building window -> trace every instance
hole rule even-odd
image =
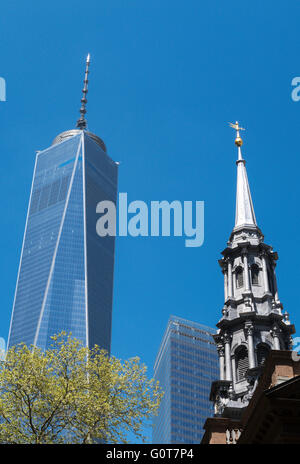
[[[261,344],[260,343],[257,347],[257,361],[259,366],[263,365],[268,355],[270,349],[265,345]]]
[[[239,288],[243,287],[243,269],[240,267],[239,266],[236,270],[236,287]]]
[[[255,264],[254,263],[251,267],[251,275],[252,285],[259,285],[259,267]]]
[[[241,346],[236,353],[236,361],[237,377],[237,381],[240,381],[244,379],[249,366],[248,357],[248,352],[245,346]]]

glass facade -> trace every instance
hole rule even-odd
[[[100,238],[96,233],[96,222],[99,216],[96,212],[96,204],[102,200],[112,200],[116,205],[117,195],[117,165],[108,156],[102,147],[83,131],[77,131],[77,134],[37,154],[22,249],[9,336],[8,348],[23,341],[26,345],[34,344],[45,350],[51,342],[50,336],[63,330],[82,340],[84,344],[91,347],[96,344],[110,352],[115,238],[111,237]]]
[[[214,329],[175,316],[171,316],[156,359],[154,369],[154,376],[159,382],[164,394],[159,410],[158,416],[154,416],[153,427],[153,444],[193,444],[200,443],[204,432],[203,427],[205,420],[213,415],[213,406],[209,399],[211,382],[219,378],[219,373],[217,349],[211,334],[216,333]]]

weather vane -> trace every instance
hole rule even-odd
[[[237,133],[236,134],[235,144],[239,147],[241,147],[243,143],[243,141],[240,135],[239,131],[242,130],[246,130],[242,127],[240,127],[238,121],[235,122],[237,123],[229,123],[230,127],[231,127],[236,130]]]

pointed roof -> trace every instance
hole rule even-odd
[[[257,226],[255,214],[251,194],[248,179],[245,163],[246,163],[241,154],[240,147],[239,148],[239,158],[236,163],[237,163],[237,181],[236,202],[236,206],[235,227],[248,226]]]
[[[239,132],[244,129],[239,126],[237,121],[236,123],[231,125],[237,132],[235,143],[238,148],[238,160],[236,161],[237,167],[237,179],[236,202],[236,208],[235,225],[234,229],[241,228],[246,227],[244,228],[250,227],[251,229],[258,228],[255,215],[251,194],[248,179],[246,168],[246,161],[243,159],[241,149],[243,142]]]

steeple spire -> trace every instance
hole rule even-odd
[[[237,120],[235,124],[229,123],[231,127],[236,130],[236,136],[235,143],[238,148],[238,158],[236,162],[237,166],[237,179],[236,202],[236,206],[235,229],[248,226],[252,228],[257,226],[251,194],[245,165],[246,163],[242,156],[241,148],[243,141],[240,135],[240,131],[245,129],[240,127]]]
[[[87,125],[87,122],[85,118],[86,110],[86,106],[87,102],[86,95],[88,92],[88,78],[90,59],[90,54],[88,54],[86,60],[86,65],[84,82],[84,86],[82,92],[83,95],[81,100],[81,104],[80,113],[81,115],[77,122],[76,127],[82,130],[86,129]]]

